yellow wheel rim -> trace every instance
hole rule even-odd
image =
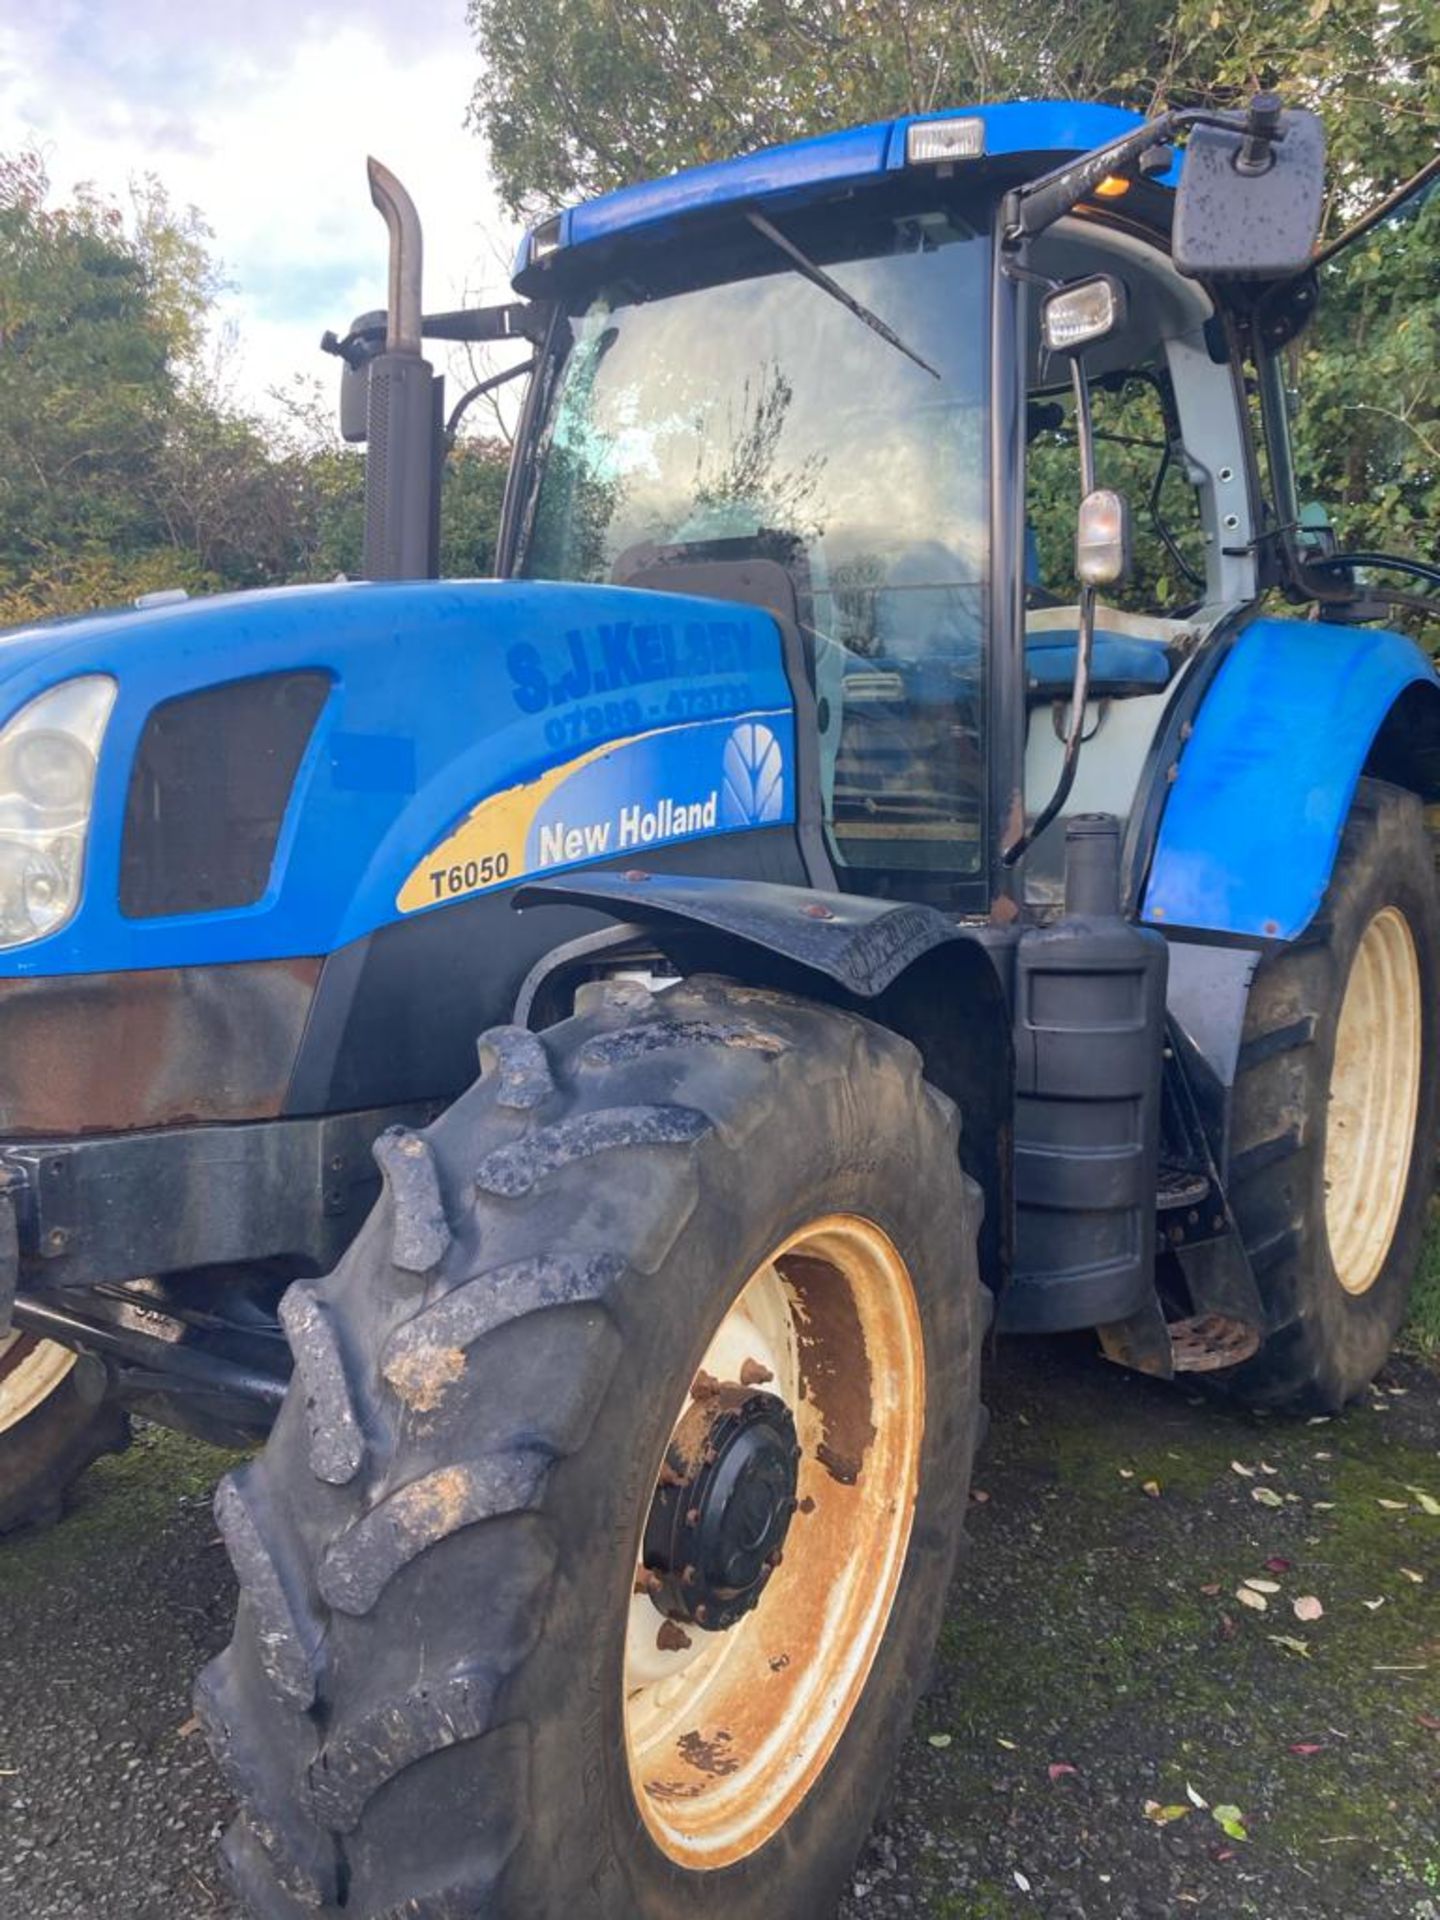
[[[13,1332],[0,1341],[0,1434],[14,1427],[31,1414],[61,1386],[75,1364],[76,1355],[68,1349],[23,1333]]]
[[[791,1410],[801,1450],[795,1511],[777,1568],[753,1609],[724,1631],[676,1630],[645,1591],[641,1567],[631,1605],[624,1678],[627,1757],[635,1799],[653,1840],[672,1860],[694,1869],[718,1869],[752,1854],[783,1826],[820,1776],[859,1701],[890,1618],[910,1538],[924,1429],[926,1377],[919,1315],[908,1267],[880,1228],[856,1216],[830,1216],[814,1222],[784,1242],[742,1287],[706,1353],[695,1381],[751,1383],[758,1378]],[[695,1403],[688,1393],[673,1422],[676,1433]]]
[[[1404,915],[1395,907],[1385,907],[1370,921],[1354,956],[1339,1019],[1331,1078],[1325,1151],[1326,1227],[1334,1269],[1343,1288],[1354,1297],[1367,1293],[1380,1274],[1392,1243],[1409,1178],[1418,1112],[1423,1024],[1420,972],[1414,940]]]

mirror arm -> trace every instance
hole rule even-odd
[[[1340,234],[1315,254],[1310,267],[1312,272],[1324,265],[1353,241],[1362,236],[1418,190],[1440,175],[1440,153],[1437,153],[1425,166],[1360,216]]]
[[[505,369],[480,381],[462,394],[451,411],[444,428],[444,445],[447,452],[453,449],[457,430],[461,419],[475,401],[512,380],[534,373],[537,362],[533,358]]]

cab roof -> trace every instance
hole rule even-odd
[[[804,139],[623,188],[572,207],[531,229],[522,240],[512,273],[517,291],[538,294],[544,285],[546,262],[585,247],[635,234],[654,235],[692,216],[737,203],[803,202],[843,188],[897,174],[907,168],[907,132],[913,124],[956,119],[980,120],[984,125],[984,162],[999,157],[1034,156],[1037,172],[1119,137],[1143,124],[1143,116],[1128,109],[1090,102],[1063,100],[1014,102],[951,108],[938,113],[900,117]],[[1173,187],[1178,170],[1174,167],[1160,182]],[[964,168],[978,163],[962,160],[952,164]]]

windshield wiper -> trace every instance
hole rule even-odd
[[[751,209],[745,214],[749,224],[787,256],[805,278],[841,304],[880,337],[938,380],[942,378],[939,371],[906,343],[888,324],[845,289],[757,210]]]

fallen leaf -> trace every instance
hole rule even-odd
[[[1297,1619],[1306,1622],[1312,1622],[1321,1618],[1325,1611],[1318,1597],[1307,1595],[1298,1597],[1293,1602],[1293,1611]]]
[[[1417,1503],[1426,1514],[1432,1517],[1440,1517],[1440,1501],[1420,1488],[1408,1485],[1406,1489],[1414,1495]]]
[[[1027,1893],[1031,1892],[1031,1883],[1024,1873],[1016,1868],[1013,1872],[1013,1879],[1020,1892]]]
[[[1326,1512],[1334,1510],[1336,1503],[1327,1501],[1313,1501],[1312,1505],[1313,1511]]]
[[[1152,1479],[1143,1483],[1142,1490],[1146,1495],[1154,1499],[1160,1499],[1162,1490],[1160,1483]]]
[[[1015,1742],[1004,1737],[997,1736],[997,1743],[1004,1749],[1011,1751],[1016,1751],[1017,1747]]]
[[[1195,1808],[1206,1811],[1209,1805],[1193,1786],[1187,1782],[1186,1791],[1187,1797]]]
[[[1268,1571],[1274,1573],[1284,1573],[1292,1570],[1292,1562],[1280,1556],[1272,1556],[1264,1562]]]
[[[1384,1596],[1371,1600],[1364,1600],[1360,1603],[1369,1610],[1373,1612],[1379,1610],[1385,1603]]]
[[[1254,1469],[1236,1460],[1232,1460],[1231,1465],[1233,1471],[1248,1479],[1255,1478]]]
[[[1313,1455],[1313,1458],[1320,1461],[1330,1461],[1333,1457],[1331,1450],[1316,1450]]]
[[[1263,1460],[1259,1462],[1259,1470],[1263,1473],[1269,1476],[1274,1476],[1278,1474],[1279,1469],[1273,1465]]]
[[[1273,1643],[1296,1656],[1308,1659],[1310,1655],[1310,1649],[1307,1641],[1293,1636],[1285,1635],[1268,1635]]]
[[[192,1716],[177,1729],[177,1738],[186,1739],[201,1731],[202,1724],[199,1718]]]
[[[953,1737],[950,1733],[932,1733],[928,1738],[928,1744],[933,1748],[942,1750],[951,1747]]]
[[[1440,1717],[1424,1712],[1419,1712],[1416,1717],[1419,1724],[1428,1731],[1440,1732]]]
[[[1401,1502],[1383,1497],[1377,1497],[1377,1502],[1382,1508],[1394,1511],[1406,1511],[1407,1503]]]
[[[1331,1416],[1315,1416],[1308,1419],[1306,1423],[1309,1426],[1316,1426],[1329,1423]]]
[[[1251,1489],[1251,1497],[1258,1503],[1271,1508],[1279,1508],[1284,1504],[1282,1496],[1269,1487],[1258,1486]]]
[[[1078,1771],[1076,1767],[1068,1763],[1051,1763],[1047,1768],[1049,1779],[1054,1782],[1068,1775],[1074,1775]]]
[[[1268,1609],[1268,1601],[1262,1593],[1256,1592],[1248,1587],[1242,1587],[1236,1590],[1235,1597],[1242,1605],[1256,1611],[1264,1611]]]
[[[1243,1842],[1248,1840],[1248,1835],[1241,1810],[1234,1805],[1226,1804],[1213,1808],[1212,1816],[1216,1823],[1230,1839]]]
[[[989,1502],[990,1496],[988,1492],[980,1489],[972,1489],[970,1496],[971,1503],[984,1505]]]
[[[1118,1470],[1120,1477],[1128,1479],[1134,1479],[1134,1474],[1133,1469],[1119,1468]]]
[[[1291,1754],[1301,1757],[1310,1757],[1326,1750],[1324,1743],[1310,1742],[1297,1742],[1290,1745],[1288,1750]]]
[[[1215,1597],[1219,1595],[1222,1589],[1220,1583],[1210,1583],[1199,1588],[1200,1593],[1207,1597]]]
[[[1146,1800],[1143,1810],[1146,1818],[1158,1826],[1165,1826],[1187,1816],[1192,1810],[1191,1806],[1183,1804],[1164,1805],[1152,1800]]]
[[[1399,1570],[1402,1575],[1412,1582],[1418,1584],[1423,1584],[1425,1579],[1424,1573],[1402,1566]]]
[[[1279,1584],[1273,1580],[1264,1580],[1257,1578],[1246,1578],[1243,1584],[1246,1588],[1254,1592],[1267,1595],[1278,1594],[1281,1590]]]

